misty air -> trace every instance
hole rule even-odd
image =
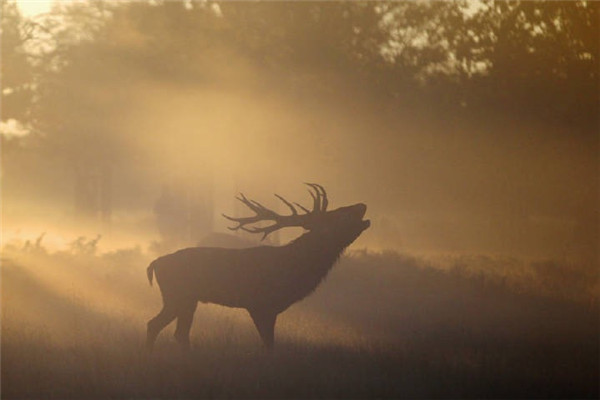
[[[1,399],[135,398],[139,399],[480,398],[599,398],[600,294],[599,2],[589,1],[222,1],[200,0],[111,1],[5,0],[1,2],[0,114],[1,198]]]

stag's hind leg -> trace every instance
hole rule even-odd
[[[152,351],[155,342],[160,332],[171,322],[177,317],[176,310],[173,306],[168,306],[165,304],[160,312],[153,318],[147,323],[147,334],[146,347],[148,351]]]
[[[182,306],[178,308],[177,321],[176,331],[174,335],[177,342],[178,342],[182,349],[187,350],[190,348],[190,341],[189,336],[194,314],[197,306],[197,301],[193,301]]]
[[[259,310],[248,310],[253,321],[265,346],[269,350],[273,348],[274,342],[274,331],[277,314],[276,312]]]

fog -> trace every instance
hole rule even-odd
[[[71,58],[62,70],[43,72],[55,80],[41,84],[43,96],[34,110],[27,113],[41,127],[36,128],[49,144],[29,144],[29,153],[8,145],[3,154],[4,237],[33,238],[43,232],[61,231],[63,236],[75,237],[87,232],[103,234],[102,246],[123,231],[138,224],[139,244],[159,237],[152,225],[152,210],[165,184],[196,191],[212,216],[201,232],[224,231],[226,221],[218,216],[234,209],[234,197],[239,191],[266,202],[276,192],[299,202],[307,199],[302,182],[317,181],[329,190],[333,207],[365,201],[375,225],[356,245],[423,252],[484,253],[593,261],[597,256],[598,147],[595,123],[559,122],[533,114],[510,112],[500,107],[468,110],[443,108],[437,99],[425,99],[418,86],[399,92],[392,101],[379,91],[364,87],[342,66],[311,60],[295,64],[282,57],[240,51],[238,41],[194,39],[204,48],[186,48],[180,32],[167,31],[170,23],[193,23],[193,18],[209,18],[211,11],[176,9],[176,3],[163,13],[134,4],[122,11],[114,10],[96,39],[73,46]],[[78,180],[88,180],[95,173],[108,176],[105,227],[87,229],[75,213]],[[95,15],[81,4],[59,22],[86,31],[84,16]],[[146,11],[149,22],[172,36],[162,39],[129,16]],[[237,21],[253,6],[225,7]],[[219,11],[213,30],[222,30],[228,16]],[[65,31],[59,31],[53,39],[57,49],[68,44],[59,42]],[[253,10],[269,16],[266,4]],[[300,47],[299,54],[320,56]],[[313,51],[327,50],[326,45],[318,44]],[[334,17],[336,10],[323,9]],[[48,59],[56,60],[58,56],[45,54]]]
[[[143,224],[137,244],[157,237],[156,228],[151,226],[152,210],[163,185],[178,185],[199,191],[212,206],[213,229],[223,232],[227,222],[219,214],[231,212],[238,191],[276,206],[275,192],[300,203],[309,200],[302,182],[317,181],[329,190],[333,208],[362,201],[369,205],[369,216],[378,223],[355,245],[423,252],[471,252],[516,255],[535,258],[595,258],[597,251],[597,220],[598,166],[597,138],[569,132],[563,127],[503,114],[438,117],[434,108],[407,109],[382,105],[371,97],[345,98],[330,94],[318,98],[277,87],[276,83],[256,84],[263,72],[239,66],[233,71],[220,71],[219,81],[210,85],[179,85],[138,79],[128,65],[117,62],[108,66],[115,75],[134,75],[125,82],[117,80],[108,87],[97,88],[87,83],[83,97],[94,102],[111,102],[110,114],[87,116],[77,110],[65,119],[78,121],[83,127],[66,152],[93,157],[103,157],[98,151],[110,153],[105,161],[111,170],[111,206],[110,229],[95,230],[104,235],[102,246],[127,225]],[[22,229],[21,239],[69,226],[63,235],[74,237],[91,230],[71,222],[74,212],[74,169],[58,154],[37,154],[23,164],[25,155],[7,151],[4,156],[4,236],[8,239]],[[107,143],[94,135],[108,135]],[[236,58],[227,60],[229,69]]]
[[[191,397],[346,397],[354,392],[366,397],[595,397],[597,376],[597,325],[599,268],[598,5],[592,2],[255,2],[251,3],[188,1],[58,3],[45,15],[21,16],[13,1],[2,2],[2,180],[3,346],[9,397],[67,396]],[[200,305],[192,331],[192,356],[171,376],[161,377],[160,368],[179,363],[163,334],[157,359],[148,365],[138,354],[147,321],[161,309],[158,288],[148,289],[144,270],[152,260],[179,249],[196,246],[236,247],[284,245],[310,231],[297,227],[281,229],[261,241],[261,235],[227,229],[235,225],[221,214],[242,218],[253,212],[235,197],[241,193],[280,214],[290,211],[274,194],[310,209],[313,202],[307,182],[321,184],[328,193],[329,210],[364,202],[371,225],[354,240],[318,290],[277,320],[283,350],[269,362],[259,350],[258,338],[246,314],[216,305]],[[325,384],[303,369],[315,363],[339,376]],[[440,375],[448,379],[432,390],[428,382]],[[245,366],[254,371],[246,381],[237,373]],[[62,364],[61,357],[71,345],[74,357]],[[27,389],[36,374],[48,379]],[[560,365],[571,365],[571,374],[559,375]],[[124,364],[131,367],[125,379],[117,373]],[[196,360],[210,358],[217,372]],[[356,368],[334,366],[340,357]],[[186,374],[201,374],[197,384]],[[504,366],[520,364],[515,373]]]

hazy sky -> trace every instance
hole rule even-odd
[[[24,16],[31,17],[44,13],[49,11],[51,7],[55,0],[17,0],[16,2],[21,12]]]

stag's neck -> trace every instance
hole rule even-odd
[[[279,247],[282,251],[281,255],[283,258],[277,267],[281,272],[282,265],[287,265],[284,269],[286,278],[290,280],[290,285],[288,285],[280,300],[280,309],[284,310],[292,304],[303,299],[315,290],[327,275],[343,251],[346,246],[338,245],[323,237],[310,232],[303,235],[285,246]]]
[[[323,278],[336,262],[344,250],[346,246],[335,243],[313,232],[308,232],[293,241],[286,246],[291,249],[294,256],[293,262],[308,273],[321,274]]]

